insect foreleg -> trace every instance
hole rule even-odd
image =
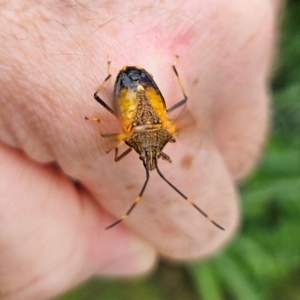
[[[128,148],[128,149],[118,156],[118,148],[115,148],[115,161],[117,162],[119,161],[132,151],[132,148]]]

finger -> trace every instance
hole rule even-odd
[[[255,1],[251,8],[241,0],[238,4],[234,2],[225,2],[214,11],[218,17],[217,22],[212,22],[208,19],[199,18],[198,33],[204,38],[194,41],[193,46],[187,47],[184,57],[180,57],[178,67],[186,92],[189,97],[191,111],[197,120],[199,127],[213,138],[233,178],[238,179],[245,177],[257,162],[265,142],[269,127],[269,101],[270,97],[268,83],[270,76],[276,39],[276,21],[273,7],[267,2]],[[166,99],[173,101],[178,98],[178,90],[168,82],[169,91]],[[171,69],[168,74],[158,74],[158,82],[163,82],[172,78]],[[213,34],[206,40],[201,34],[205,27],[205,32],[218,32]]]
[[[165,161],[159,161],[160,170],[166,178],[170,181],[183,193],[212,218],[216,222],[226,229],[223,232],[205,218],[192,206],[170,187],[153,171],[150,175],[150,181],[142,198],[130,215],[124,222],[128,226],[142,235],[152,242],[161,254],[165,256],[180,259],[194,258],[208,255],[222,245],[231,236],[238,226],[239,212],[235,190],[232,181],[219,153],[212,143],[207,141],[202,143],[201,151],[177,143],[166,147],[166,151],[172,157],[172,163]],[[97,199],[100,195],[109,200],[100,203],[116,216],[116,220],[126,212],[137,196],[145,180],[144,171],[136,156],[132,155],[125,159],[117,165],[112,163],[109,173],[105,174],[106,182],[105,186],[98,187],[93,180],[93,174],[97,173],[99,179],[105,175],[95,166],[84,182]],[[120,200],[120,190],[123,195]]]
[[[140,240],[126,228],[120,227],[110,233],[103,230],[106,224],[113,221],[112,217],[105,213],[87,192],[80,188],[76,188],[72,181],[56,168],[50,165],[40,165],[30,160],[20,151],[1,145],[0,150],[0,159],[1,163],[0,172],[1,179],[0,194],[0,295],[0,299],[48,299],[95,274],[104,275],[134,275],[149,270],[155,261],[155,254],[152,248]]]

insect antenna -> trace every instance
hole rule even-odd
[[[169,185],[179,194],[190,204],[196,209],[207,219],[213,224],[217,227],[222,230],[226,230],[218,224],[208,215],[193,202],[194,201],[190,199],[186,196],[178,189],[169,181],[165,178],[165,177],[161,172],[158,167],[157,165],[156,168],[156,169],[160,177]]]
[[[105,228],[106,230],[111,228],[118,224],[127,218],[134,208],[140,201],[147,185],[150,176],[149,174],[149,170],[144,166],[145,167],[146,175],[146,179],[142,188],[137,198],[135,198],[134,202],[130,207],[126,213],[118,220],[112,224],[108,226]]]

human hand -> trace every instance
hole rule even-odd
[[[217,1],[171,2],[143,4],[131,2],[105,3],[52,2],[48,4],[22,4],[6,3],[1,5],[1,102],[0,121],[3,129],[0,133],[1,142],[0,237],[0,299],[47,299],[67,289],[92,275],[131,275],[140,273],[152,267],[158,254],[179,259],[191,259],[212,253],[232,235],[238,224],[239,212],[233,180],[243,176],[252,168],[261,150],[268,126],[268,96],[267,83],[274,42],[275,3],[259,1]],[[168,145],[165,150],[172,158],[172,164],[160,160],[160,168],[167,178],[224,227],[225,232],[216,228],[189,205],[153,172],[143,199],[125,223],[107,231],[103,229],[125,213],[137,195],[144,181],[144,170],[136,154],[132,153],[118,163],[113,163],[113,154],[103,156],[94,151],[97,145],[103,145],[96,125],[84,122],[84,115],[100,117],[108,132],[113,127],[106,111],[93,100],[93,93],[107,74],[106,67],[107,54],[112,62],[113,76],[123,65],[140,65],[151,73],[162,92],[168,107],[180,100],[181,94],[171,67],[175,53],[180,56],[177,68],[189,98],[187,106],[199,124],[197,129],[202,139],[200,148],[178,143]],[[103,91],[103,100],[112,92],[113,79]],[[80,185],[76,187],[66,174],[80,180]],[[58,162],[60,168],[53,166],[52,161]]]

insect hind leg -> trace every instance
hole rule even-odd
[[[111,78],[110,63],[112,62],[108,61],[108,74],[106,78],[104,80],[100,85],[97,90],[94,94],[94,99],[100,104],[107,110],[114,115],[115,115],[115,113],[98,95],[98,94],[101,90],[106,82]]]
[[[168,113],[174,110],[183,105],[187,102],[188,98],[186,94],[180,77],[177,71],[176,66],[177,62],[179,57],[176,54],[176,57],[172,65],[173,70],[175,74],[179,85],[184,98],[180,101],[178,102],[168,109],[167,108],[167,113]]]

